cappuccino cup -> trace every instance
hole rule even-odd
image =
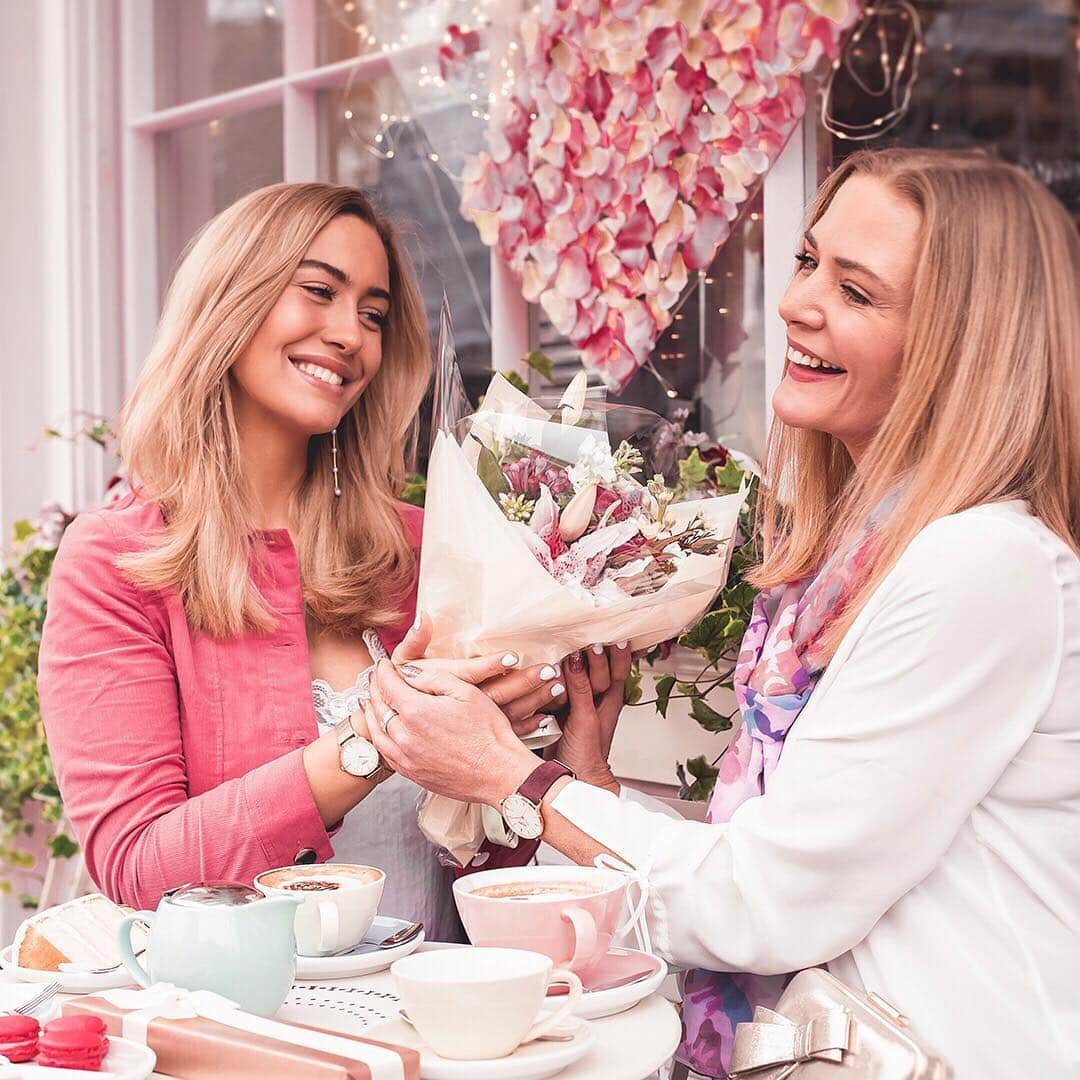
[[[457,948],[420,952],[393,963],[390,970],[407,1017],[420,1036],[441,1057],[459,1060],[481,1060],[503,1057],[558,1026],[571,1012],[582,996],[582,984],[573,972],[555,968],[547,955],[515,949],[485,948]],[[549,985],[562,982],[570,989],[561,1006],[538,1020]]]
[[[326,863],[317,865],[289,866],[265,871],[254,879],[254,886],[268,896],[290,896],[299,900],[294,923],[297,953],[304,956],[324,956],[339,952],[359,944],[375,917],[385,884],[385,872],[374,867],[351,864]]]
[[[472,945],[529,950],[547,955],[553,963],[585,976],[607,954],[617,933],[625,899],[626,877],[616,871],[604,868],[560,865],[511,868],[482,871],[458,879],[453,886],[455,902]]]

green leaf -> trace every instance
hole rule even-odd
[[[25,909],[36,909],[39,905],[39,898],[24,892],[19,895],[18,900],[21,907]]]
[[[499,373],[504,379],[521,392],[528,395],[528,386],[524,379],[515,371],[503,371]]]
[[[642,699],[641,680],[641,675],[637,662],[632,666],[630,674],[627,678],[624,687],[624,703],[627,705],[635,705]]]
[[[510,485],[502,471],[497,458],[491,450],[484,446],[480,445],[476,468],[478,477],[493,497],[497,498],[499,494],[510,492]]]
[[[702,755],[685,762],[685,772],[682,765],[678,767],[677,772],[684,784],[684,791],[680,793],[681,797],[694,801],[708,801],[712,793],[719,770]],[[694,778],[693,783],[686,783],[686,771]]]
[[[546,381],[551,382],[553,379],[553,369],[551,360],[544,352],[537,350],[533,350],[525,358],[526,365],[531,369],[538,372]]]
[[[701,727],[710,732],[718,732],[730,730],[733,722],[726,716],[720,714],[710,706],[700,697],[694,697],[691,706],[691,714]]]
[[[680,681],[676,683],[676,687],[681,694],[688,695],[693,695],[697,693],[697,688],[696,683]]]
[[[400,496],[401,500],[421,508],[425,506],[426,492],[426,478],[419,474],[413,474],[407,477]]]
[[[74,856],[79,850],[78,845],[69,837],[65,833],[60,833],[49,839],[48,844],[50,855],[56,858],[66,858]]]
[[[664,675],[656,680],[655,687],[657,711],[665,718],[670,697],[676,681],[673,675]]]
[[[14,521],[13,528],[13,535],[15,543],[21,543],[33,536],[36,530],[32,523],[24,519]]]
[[[730,456],[722,466],[714,466],[713,473],[713,480],[717,487],[726,492],[731,493],[737,492],[743,483],[744,472]]]
[[[679,645],[697,651],[714,665],[732,645],[728,632],[731,621],[730,613],[722,610],[708,612],[697,625],[693,627],[679,638]]]
[[[696,447],[688,457],[678,462],[680,487],[691,491],[703,484],[707,478],[707,465],[702,460]]]

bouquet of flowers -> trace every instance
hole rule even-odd
[[[478,410],[470,412],[454,356],[449,313],[444,299],[434,394],[434,436],[427,477],[417,609],[432,617],[433,633],[426,655],[459,659],[502,650],[516,651],[522,665],[558,662],[572,652],[593,645],[627,641],[633,650],[648,650],[700,621],[724,583],[745,490],[705,499],[670,450],[671,425],[647,410],[592,399],[582,371],[550,410],[495,374]],[[506,833],[497,813],[426,792],[417,804],[420,830],[457,865],[467,865],[487,838],[512,847],[518,838]]]
[[[744,492],[704,499],[655,468],[653,448],[665,422],[647,410],[590,401],[582,371],[550,413],[497,374],[489,386],[481,409],[436,433],[429,466],[418,607],[433,618],[434,630],[429,655],[465,657],[503,649],[516,650],[523,664],[554,662],[585,646],[628,640],[634,650],[648,649],[693,625],[706,611],[723,582]]]

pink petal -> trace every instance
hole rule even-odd
[[[575,325],[577,318],[577,306],[574,300],[561,294],[558,290],[549,288],[541,294],[539,301],[555,329],[562,335],[568,335]]]
[[[561,171],[549,164],[542,164],[535,169],[533,175],[533,182],[541,198],[548,203],[558,202],[563,196],[565,187]]]
[[[653,29],[646,42],[646,62],[654,78],[669,69],[677,56],[686,48],[688,36],[685,24],[680,21],[674,25]]]
[[[655,171],[645,178],[642,191],[648,211],[657,225],[668,219],[678,194],[678,175],[672,167]]]
[[[597,121],[603,121],[613,96],[610,83],[603,73],[595,70],[585,81],[584,87],[586,104],[590,111]]]
[[[579,232],[569,217],[565,215],[560,215],[547,223],[544,232],[546,242],[554,252],[559,252],[573,244],[579,236]]]
[[[625,249],[643,247],[651,237],[653,223],[645,207],[638,205],[623,227],[618,232],[615,237],[616,249],[621,252]]]
[[[727,239],[730,229],[726,215],[718,208],[701,208],[698,212],[697,226],[689,243],[684,248],[682,254],[686,265],[690,270],[708,268],[720,244]]]
[[[627,347],[632,354],[643,362],[648,356],[657,338],[657,326],[652,314],[644,304],[639,302],[633,304],[623,313],[625,330],[624,339]]]

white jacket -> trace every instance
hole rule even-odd
[[[983,506],[934,522],[917,536],[853,624],[793,727],[764,795],[742,804],[726,825],[675,820],[577,781],[568,785],[553,802],[558,813],[647,873],[652,888],[646,915],[655,951],[680,965],[775,974],[824,963],[848,984],[879,992],[910,1017],[917,1031],[953,1062],[959,1080],[1054,1080],[1080,1076],[1080,559],[1018,502]]]

